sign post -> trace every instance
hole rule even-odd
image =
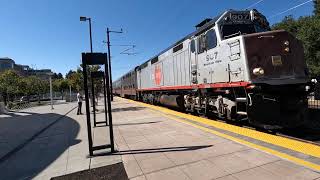
[[[108,72],[108,57],[106,53],[82,53],[82,57],[83,75],[84,79],[85,101],[86,108],[87,126],[88,136],[89,148],[89,152],[90,156],[94,156],[94,151],[104,149],[111,148],[111,153],[115,153],[114,145],[113,128],[111,108],[111,103],[110,82]],[[94,122],[94,126],[101,123],[108,125],[107,121],[109,120],[109,126],[110,144],[103,145],[97,146],[93,146],[92,134],[91,127],[91,120],[89,100],[88,83],[88,73],[87,66],[90,65],[104,65],[105,72],[91,72],[91,83],[93,102]],[[94,83],[94,78],[98,78],[103,76],[104,84],[104,94],[105,116],[105,122],[96,122],[95,114],[95,110]]]

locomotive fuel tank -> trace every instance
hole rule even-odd
[[[304,57],[302,43],[291,34],[283,30],[276,31],[272,31],[243,35],[243,36],[247,58],[248,67],[252,83],[263,83],[271,85],[291,84],[304,83],[308,82],[308,72],[306,63]]]
[[[182,109],[184,106],[184,98],[180,95],[161,95],[160,98],[160,104],[162,104],[162,105],[178,109]]]

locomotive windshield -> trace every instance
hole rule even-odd
[[[223,39],[227,39],[235,36],[254,33],[267,31],[270,29],[269,24],[265,17],[261,14],[255,10],[250,10],[252,11],[232,11],[225,15],[223,19],[219,24],[220,24],[220,28],[221,34]]]
[[[231,24],[229,25],[224,25],[221,27],[222,37],[225,39],[227,39],[235,36],[254,33],[266,31],[268,30],[263,28],[257,25],[251,24]]]
[[[245,34],[250,34],[255,32],[255,29],[253,25],[251,24],[240,24],[238,25],[226,25],[222,26],[222,34],[225,39],[233,37],[238,35]]]

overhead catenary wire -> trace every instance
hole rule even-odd
[[[255,6],[265,0],[260,0],[256,2],[244,9],[248,9],[251,8]]]
[[[268,17],[269,18],[273,18],[280,15],[292,10],[304,5],[308,3],[313,1],[314,0],[310,0],[306,1],[297,5],[286,10],[281,12]]]

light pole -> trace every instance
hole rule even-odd
[[[83,21],[84,22],[88,20],[89,22],[89,26],[90,40],[90,48],[92,54],[93,52],[92,41],[92,37],[91,22],[91,18],[90,17],[80,16],[80,21]],[[91,102],[93,102],[92,98],[91,97]],[[94,110],[95,112],[95,109]]]
[[[53,73],[48,73],[49,77],[50,89],[50,96],[51,106],[51,110],[55,109],[53,107],[53,97],[52,82],[52,77]]]
[[[108,29],[110,28],[107,28],[107,39],[108,55],[108,62],[109,78],[110,85],[111,95],[111,101],[113,101],[113,94],[112,79],[111,65],[111,61],[110,46],[110,39],[109,35],[111,32],[114,33],[123,33],[123,32],[122,28],[120,31],[113,31]]]
[[[71,85],[69,85],[69,94],[70,102],[72,102],[72,92]]]
[[[80,21],[87,21],[88,19],[89,23],[89,27],[90,39],[90,46],[91,54],[93,52],[92,43],[92,38],[91,23],[91,18],[87,17],[85,17],[81,16],[80,19]]]

